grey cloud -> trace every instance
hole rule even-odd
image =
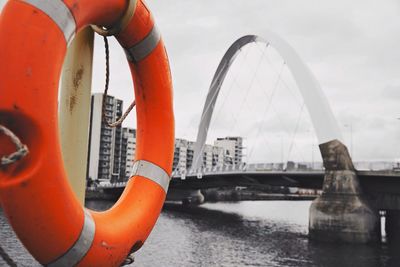
[[[400,95],[399,81],[400,65],[400,5],[398,0],[317,1],[313,0],[291,1],[254,0],[250,1],[230,0],[174,0],[164,1],[148,0],[148,5],[153,12],[164,39],[171,63],[174,85],[174,100],[177,136],[195,140],[200,115],[211,80],[219,61],[231,43],[244,34],[262,34],[267,28],[279,34],[291,44],[316,76],[328,98],[346,141],[350,142],[349,124],[353,125],[355,159],[391,159],[400,157],[398,152],[400,129],[400,122],[395,119],[400,116],[400,106],[397,102]],[[243,128],[237,131],[249,132],[263,122],[259,149],[252,152],[260,159],[275,160],[281,157],[279,132],[283,135],[283,131],[272,111],[264,121],[258,116],[267,101],[267,96],[261,94],[261,89],[270,90],[273,85],[273,74],[259,74],[260,84],[256,84],[253,94],[260,94],[250,98],[253,103],[244,105],[242,122]],[[124,54],[116,43],[112,43],[111,60],[112,65],[111,92],[124,100],[126,107],[133,97],[129,71],[126,66]],[[282,87],[273,103],[286,124],[294,129],[298,105],[284,95]],[[104,55],[101,39],[97,38],[93,82],[94,92],[101,92],[104,82]],[[307,118],[300,127],[296,141],[299,150],[310,159],[311,158],[310,139],[307,133]],[[229,107],[220,118],[216,118],[209,135],[229,134]],[[251,70],[240,70],[244,80],[251,76]],[[135,125],[134,115],[128,119],[128,125]],[[242,66],[254,66],[255,60],[252,59]],[[283,141],[286,152],[291,141]],[[264,65],[260,69],[264,73],[268,73]],[[0,9],[6,1],[0,0]],[[266,142],[270,143],[271,149],[266,148]],[[249,144],[254,143],[251,139],[246,139]],[[315,149],[314,157],[320,155]],[[236,112],[232,106],[231,112]],[[240,100],[233,98],[233,102]]]
[[[386,86],[382,91],[382,96],[389,99],[394,100],[400,100],[400,85],[398,86]]]

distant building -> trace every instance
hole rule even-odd
[[[240,165],[243,161],[243,138],[241,137],[225,137],[223,138],[217,138],[217,139],[214,143],[214,145],[218,147],[222,147],[224,150],[224,165]]]
[[[87,172],[88,173],[87,178],[92,181],[101,180],[98,182],[107,180],[112,182],[120,180],[121,154],[121,140],[122,136],[121,125],[114,128],[108,127],[102,120],[102,112],[103,94],[101,93],[92,94],[91,101],[90,129],[89,136],[89,156]],[[117,99],[112,96],[107,96],[105,106],[105,117],[110,121],[114,121],[122,115],[122,100]]]
[[[195,142],[191,141],[188,141],[187,152],[186,169],[187,170],[188,170],[192,167],[193,163],[194,155],[194,150]]]
[[[213,165],[212,166],[213,154],[213,146],[205,144],[207,145],[204,146],[203,155],[203,162],[202,167],[210,169]]]
[[[121,156],[120,180],[125,181],[127,181],[130,177],[132,170],[134,162],[136,147],[136,131],[135,129],[127,128],[123,127],[122,130],[121,154]]]
[[[185,173],[192,167],[194,154],[194,148],[195,142],[190,141],[183,139],[175,139],[175,146],[173,166],[173,170],[181,173]],[[221,165],[223,161],[223,148],[216,148],[210,145],[205,145],[203,156],[202,161],[203,159],[203,166],[210,168],[216,165],[218,161]],[[217,162],[214,164],[213,162]]]
[[[202,164],[202,168],[210,169],[214,167],[220,167],[234,165],[236,160],[236,164],[240,164],[242,162],[241,139],[240,137],[236,137],[237,140],[233,140],[221,141],[226,147],[220,146],[214,145],[214,146],[206,144],[203,149],[203,154],[201,160]],[[174,158],[173,163],[173,169],[174,171],[182,174],[191,169],[193,162],[195,142],[190,141],[183,139],[176,139],[175,142]],[[234,157],[236,152],[236,158]],[[232,156],[229,154],[232,153]]]
[[[181,173],[184,171],[186,171],[187,157],[188,141],[184,139],[175,139],[174,159],[173,162],[173,170]]]
[[[212,166],[215,167],[223,167],[224,165],[224,150],[222,147],[214,146],[212,148]]]

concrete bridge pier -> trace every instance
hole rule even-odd
[[[323,186],[323,194],[314,200],[310,208],[309,228],[310,239],[333,242],[364,243],[375,242],[380,240],[380,233],[379,229],[380,222],[377,209],[374,208],[362,192],[356,172],[346,146],[337,140],[334,140],[320,145],[320,150],[323,158],[325,170],[325,174]]]
[[[399,245],[400,243],[400,210],[386,210],[385,221],[385,226],[387,242],[391,244],[394,244]]]

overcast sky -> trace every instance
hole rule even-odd
[[[350,150],[351,143],[350,132],[352,127],[354,160],[400,159],[400,106],[400,0],[375,1],[359,0],[312,1],[308,0],[253,0],[249,1],[229,0],[147,0],[161,31],[169,55],[174,85],[174,98],[176,125],[176,136],[194,140],[207,91],[218,64],[228,47],[238,38],[247,34],[263,35],[266,30],[273,31],[290,43],[315,75],[328,99]],[[225,83],[233,85],[222,87],[221,98],[217,103],[218,116],[212,122],[209,143],[216,136],[234,134],[246,135],[247,154],[254,154],[255,161],[278,161],[282,158],[293,159],[318,160],[319,156],[307,112],[296,127],[301,108],[301,100],[289,104],[284,93],[273,100],[273,106],[266,117],[262,117],[262,109],[266,106],[277,75],[273,76],[273,70],[281,67],[275,55],[259,45],[252,45],[240,54]],[[133,97],[130,79],[123,52],[114,41],[111,53],[111,93],[124,100],[126,108]],[[104,80],[104,53],[101,39],[96,39],[95,70],[93,81],[93,91],[98,92],[102,91]],[[239,91],[245,92],[244,98],[248,103],[241,104],[235,97]],[[295,149],[292,144],[293,131],[297,127]],[[287,77],[291,90],[297,91],[296,85]],[[256,73],[256,83],[251,83],[253,73]],[[284,70],[285,76],[290,76],[290,70]],[[132,124],[135,120],[131,117],[128,122]],[[285,91],[281,82],[281,92]],[[250,83],[254,88],[248,90]],[[0,0],[1,6],[6,1]],[[232,116],[232,123],[227,117]],[[254,149],[254,142],[259,145]],[[299,152],[300,156],[290,150]],[[227,93],[230,88],[233,94]]]

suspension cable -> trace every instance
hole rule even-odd
[[[265,107],[263,114],[263,118],[265,118],[265,117],[272,105],[272,101],[278,88],[281,81],[281,76],[285,65],[286,65],[285,61],[283,61],[283,63],[279,72],[278,75],[277,79],[276,79],[274,87],[271,93],[271,96],[269,97],[267,105]],[[261,131],[262,123],[260,123],[257,131],[256,138],[257,139]],[[250,152],[249,153],[249,159],[254,150],[254,148],[253,146]]]
[[[292,90],[285,81],[284,79],[280,79],[282,84],[287,90],[295,101],[299,106],[301,110],[303,105],[298,103],[303,103],[304,105],[303,101],[298,99],[295,95]],[[287,134],[289,138],[289,130],[283,122],[282,118],[281,117],[275,108],[273,104],[271,107],[278,119],[280,124],[284,129],[287,133]],[[273,71],[278,75],[280,75],[280,70],[277,70],[274,65],[268,57],[266,57],[266,59],[270,66]],[[295,146],[293,147],[303,160],[304,160],[304,156],[303,155],[300,151],[297,146],[293,145]],[[260,82],[257,77],[256,81],[260,86]],[[263,93],[267,96],[268,98],[268,96],[264,90]],[[262,50],[258,47],[259,50],[263,52],[263,50]]]
[[[225,105],[226,101],[229,97],[232,88],[239,75],[239,71],[237,71],[234,76],[232,81],[228,89],[227,95],[222,95],[223,98],[221,99],[223,100],[221,105],[217,112],[213,117],[215,119],[212,119],[209,126],[210,129],[213,124],[213,123],[219,115],[221,111],[223,106]],[[246,49],[242,61],[245,61],[241,63],[245,63],[249,52],[248,49]],[[201,152],[202,150],[203,152],[206,145],[206,143],[204,143],[201,148]],[[212,98],[212,100],[217,96],[217,92],[215,92]],[[206,113],[205,111],[202,115],[201,120],[203,119],[205,113]],[[211,107],[209,106],[211,105],[207,106],[205,110],[207,110]],[[243,65],[245,64],[241,64],[241,66]],[[200,160],[202,159],[198,159],[196,160]],[[212,102],[211,100],[210,103]]]
[[[229,87],[228,88],[226,97],[224,94],[222,99],[223,101],[221,106],[214,117],[218,117],[218,113],[219,114],[227,99],[228,99],[231,92],[231,89],[235,83],[239,75],[239,71],[237,71],[234,76],[232,81]],[[248,53],[248,49],[247,49],[243,57],[242,63],[245,63],[249,52]],[[212,98],[212,100],[217,96],[217,92],[215,92]],[[210,107],[211,106],[207,106],[206,110],[208,110]],[[202,120],[204,115],[202,115],[201,120]],[[212,102],[211,100],[210,103]],[[205,112],[204,113],[205,115]]]
[[[301,109],[296,123],[295,130],[292,137],[291,144],[290,144],[288,153],[287,160],[288,161],[294,145],[294,141],[297,134],[297,133],[303,113],[305,104],[303,100],[302,106],[301,104]],[[300,156],[304,162],[304,158],[301,152],[300,155]]]
[[[295,96],[297,95],[294,93],[292,88],[282,79],[282,84],[288,91],[294,100],[296,100],[296,103],[300,103],[301,101],[301,99],[297,99],[299,98]],[[271,67],[271,68],[278,76],[279,71],[277,69],[268,57],[266,59],[268,63]],[[257,47],[258,49],[262,51],[258,46]]]

